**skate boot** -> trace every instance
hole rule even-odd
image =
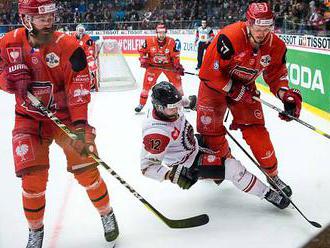
[[[135,108],[135,112],[139,113],[142,109],[143,109],[144,105],[140,104]]]
[[[187,109],[196,110],[197,99],[196,95],[192,95],[188,97],[189,101],[189,104],[183,108]]]
[[[265,198],[268,202],[272,203],[272,204],[281,209],[283,209],[289,206],[290,202],[288,198],[286,197],[285,197],[278,192],[273,190],[274,189],[269,188],[269,191],[266,193]]]
[[[278,176],[273,176],[275,177],[271,177],[272,179],[279,188],[289,197],[291,197],[292,193],[292,191],[289,185],[285,184]],[[271,186],[275,189],[276,189],[276,188],[273,182],[267,178],[267,180]]]
[[[42,246],[44,233],[44,229],[42,226],[42,228],[35,230],[33,230],[29,229],[29,237],[28,242],[26,248],[41,248]]]
[[[119,230],[117,222],[114,214],[112,210],[108,215],[102,216],[101,217],[102,222],[104,230],[104,234],[106,241],[110,242],[112,246],[113,248],[115,244],[115,241],[117,238],[119,234]]]

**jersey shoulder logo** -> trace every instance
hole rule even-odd
[[[271,60],[271,56],[269,55],[263,55],[260,60],[260,64],[264,67],[266,67],[270,64]]]
[[[7,50],[8,60],[9,58],[10,63],[22,63],[22,48],[20,47],[8,47]]]
[[[58,55],[56,53],[52,52],[46,55],[46,64],[47,64],[49,68],[53,68],[57,67],[60,63],[60,59]]]

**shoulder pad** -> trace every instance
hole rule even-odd
[[[235,53],[234,48],[231,42],[227,36],[223,34],[220,34],[217,41],[217,50],[220,55],[221,58],[225,60],[229,60],[234,54]]]
[[[86,68],[87,65],[86,56],[83,49],[80,47],[78,47],[73,53],[70,58],[69,60],[72,66],[73,71],[77,72],[81,71]]]

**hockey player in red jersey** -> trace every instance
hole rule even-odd
[[[76,180],[86,189],[89,199],[101,216],[106,240],[113,244],[119,233],[115,216],[109,201],[109,196],[106,185],[101,177],[94,160],[87,156],[90,151],[96,152],[95,139],[95,130],[88,122],[88,104],[90,100],[90,79],[87,66],[86,57],[83,50],[71,36],[55,31],[54,27],[56,6],[53,0],[18,0],[19,14],[24,27],[9,32],[0,40],[1,76],[0,80],[2,89],[15,94],[16,101],[15,120],[12,142],[16,175],[22,179],[22,196],[24,212],[29,226],[29,236],[27,248],[38,248],[42,247],[44,232],[44,225],[43,221],[46,201],[45,197],[49,166],[49,147],[54,140],[62,148],[67,160],[67,170],[72,172]],[[78,140],[73,141],[36,108],[31,105],[27,97],[28,90],[37,97],[49,109],[78,135]]]
[[[95,43],[91,37],[86,33],[86,29],[85,28],[82,24],[78,24],[76,28],[76,32],[72,33],[72,35],[78,42],[85,52],[89,70],[90,71],[91,81],[91,88],[94,89],[98,90],[97,73],[98,68],[97,63],[97,56]]]
[[[231,158],[223,158],[211,150],[201,146],[201,142],[194,135],[194,129],[185,117],[182,111],[182,99],[181,95],[175,87],[168,82],[161,82],[152,88],[152,97],[153,110],[143,124],[143,142],[141,156],[141,168],[143,175],[149,177],[158,181],[169,180],[184,189],[189,189],[200,178],[218,180],[229,180],[239,189],[244,192],[257,196],[261,199],[265,199],[281,209],[285,208],[290,204],[289,199],[264,184],[254,175],[249,172],[238,160]]]
[[[176,49],[176,44],[173,38],[166,36],[167,29],[164,24],[159,24],[156,28],[156,36],[149,37],[148,36],[143,45],[139,50],[140,56],[139,60],[142,68],[146,68],[143,84],[143,88],[140,97],[139,105],[135,109],[136,112],[140,112],[146,103],[148,98],[149,91],[152,86],[156,84],[157,80],[161,73],[164,73],[168,79],[179,91],[183,96],[183,91],[182,87],[181,78],[184,74],[184,70],[182,65],[180,63],[180,51]],[[189,96],[189,100],[185,98],[184,101],[184,106],[187,108],[194,109],[196,104],[196,96]]]
[[[247,22],[237,22],[227,26],[219,32],[210,45],[207,51],[199,74],[201,81],[198,95],[197,116],[197,130],[201,133],[206,144],[214,150],[218,150],[222,156],[231,157],[229,146],[225,137],[226,131],[223,122],[226,109],[229,108],[233,116],[233,121],[230,128],[234,130],[238,129],[242,131],[243,136],[262,168],[287,195],[291,197],[292,189],[278,177],[277,160],[274,149],[265,125],[261,104],[253,100],[251,96],[258,96],[255,83],[256,78],[262,74],[272,93],[282,101],[286,112],[296,117],[300,115],[302,96],[298,90],[289,88],[288,83],[286,63],[286,45],[273,33],[274,17],[268,3],[253,3],[249,5],[246,15]],[[286,116],[280,115],[281,119],[289,120]]]

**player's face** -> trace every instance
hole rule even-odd
[[[181,101],[177,103],[172,106],[165,107],[163,110],[163,113],[170,119],[177,119],[179,115],[179,113],[182,109],[182,103]]]
[[[54,32],[55,14],[56,13],[48,13],[50,14],[37,15],[32,17],[31,22],[32,26],[35,31],[35,38],[40,41],[38,42],[44,43],[48,42],[51,38]]]
[[[251,25],[250,28],[251,35],[252,35],[256,43],[262,43],[270,32],[272,31],[273,26],[267,26]]]
[[[206,22],[204,21],[202,21],[202,27],[205,28],[206,26]]]
[[[162,41],[165,40],[166,36],[166,33],[164,32],[159,32],[158,30],[157,35],[158,40]]]

